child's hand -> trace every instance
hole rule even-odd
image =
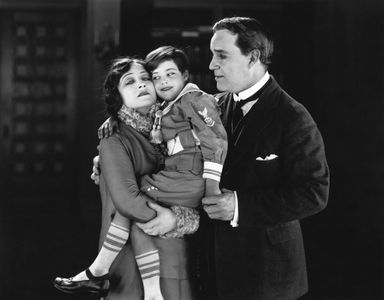
[[[99,139],[101,139],[106,138],[110,136],[115,132],[119,132],[118,124],[117,120],[114,119],[110,117],[99,127],[98,131],[98,135]]]

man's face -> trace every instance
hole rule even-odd
[[[239,47],[235,44],[237,39],[237,35],[225,29],[223,29],[215,32],[211,40],[210,47],[213,56],[208,69],[213,70],[217,86],[218,91],[226,91],[236,93],[238,93],[248,88],[254,84],[251,74],[252,74],[251,69],[252,67],[250,54],[246,55],[242,54]]]

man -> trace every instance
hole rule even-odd
[[[218,90],[224,92],[218,95],[220,105],[222,109],[222,119],[228,134],[228,152],[222,175],[221,185],[223,194],[218,196],[205,197],[202,201],[212,227],[213,254],[207,262],[208,275],[202,276],[206,281],[206,287],[212,291],[206,295],[207,299],[291,299],[296,299],[306,293],[308,288],[303,241],[299,220],[323,210],[327,203],[329,187],[329,172],[326,160],[322,138],[316,124],[305,108],[286,93],[268,72],[268,67],[273,50],[273,44],[258,21],[252,18],[234,17],[221,20],[214,25],[210,48],[213,55],[209,68],[214,72]],[[207,224],[202,224],[201,231],[207,231]]]

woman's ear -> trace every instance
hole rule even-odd
[[[186,70],[183,72],[183,78],[186,83],[189,79],[189,72],[190,71]]]

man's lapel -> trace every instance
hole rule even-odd
[[[241,147],[241,142],[245,142],[249,145],[250,140],[258,136],[263,129],[272,121],[274,115],[273,111],[277,104],[278,97],[274,96],[275,91],[278,86],[275,80],[272,77],[272,81],[270,85],[264,92],[257,101],[252,107],[245,117],[240,121],[239,126],[235,129],[234,136],[235,137],[234,144],[235,147]]]
[[[231,165],[236,164],[236,161],[241,160],[243,156],[242,153],[249,150],[257,142],[257,138],[268,125],[275,117],[275,110],[278,100],[278,85],[272,77],[272,83],[264,92],[246,115],[241,121],[233,133],[232,138],[232,154]]]

